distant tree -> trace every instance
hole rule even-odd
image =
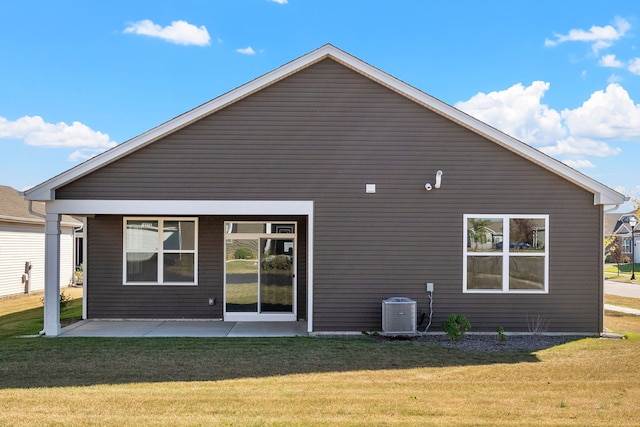
[[[510,223],[510,238],[511,242],[516,243],[526,243],[533,244],[532,238],[534,231],[536,227],[535,223],[529,219],[513,219]]]
[[[470,230],[468,231],[470,239],[474,242],[474,250],[478,251],[477,250],[480,243],[486,243],[487,238],[486,237],[487,228],[491,221],[484,219],[473,219]]]
[[[617,264],[618,276],[620,273],[620,264],[624,262],[624,255],[622,249],[622,239],[618,236],[610,236],[605,238],[605,259],[609,259],[609,262],[613,262]]]

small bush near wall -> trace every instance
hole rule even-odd
[[[469,322],[464,315],[451,314],[448,319],[442,323],[442,328],[447,334],[452,341],[460,339],[464,334],[471,326]]]

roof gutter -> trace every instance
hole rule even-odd
[[[612,208],[604,209],[604,213],[608,213],[612,211],[616,210],[622,205],[620,203],[616,204],[613,204]],[[629,196],[625,196],[624,198],[624,202],[631,200],[631,197]]]

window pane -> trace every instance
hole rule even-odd
[[[226,312],[257,312],[258,308],[259,269],[258,260],[258,239],[247,239],[239,240],[235,239],[226,241],[226,251],[227,257],[225,269],[226,271],[226,287],[225,291],[226,299]]]
[[[293,265],[292,263],[293,239],[283,239],[261,238],[260,243],[262,255],[260,265],[260,312],[284,312],[289,313],[293,312]]]
[[[502,290],[502,257],[498,256],[467,256],[467,289],[487,289]]]
[[[503,219],[499,218],[468,218],[467,223],[467,250],[473,252],[491,252],[502,251],[503,231]]]
[[[158,252],[158,220],[128,220],[126,228],[126,247],[127,251]]]
[[[164,282],[183,282],[194,283],[194,253],[171,253],[167,254],[165,253],[163,258],[164,264],[164,268],[163,272],[164,278]]]
[[[544,219],[518,218],[512,218],[509,223],[509,227],[510,252],[535,251],[544,251],[545,237],[546,228]]]
[[[295,224],[271,224],[271,228],[270,232],[272,233],[283,234],[291,234],[295,233]]]
[[[225,232],[228,233],[247,233],[251,234],[260,233],[265,233],[265,223],[226,223],[225,226],[226,227]]]
[[[509,260],[509,290],[544,290],[544,257],[534,256],[511,256]]]
[[[255,234],[268,234],[272,233],[283,234],[291,234],[295,233],[295,223],[287,224],[263,222],[256,222],[252,223],[225,223],[225,233],[230,234],[240,233]]]
[[[163,239],[164,241],[163,245],[165,250],[195,250],[195,221],[165,221],[163,228]]]
[[[158,258],[156,253],[148,252],[136,252],[134,253],[127,253],[126,257],[127,259],[127,282],[157,282],[158,279],[157,274],[158,270],[157,266]]]

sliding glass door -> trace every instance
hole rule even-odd
[[[295,321],[296,284],[295,261],[296,228],[294,223],[226,222],[225,230],[225,320],[233,321],[248,320],[272,320]]]

